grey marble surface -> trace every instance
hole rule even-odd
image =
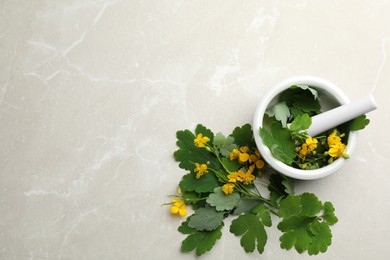
[[[269,240],[263,255],[244,253],[237,238],[228,232],[228,223],[223,230],[224,234],[213,250],[201,259],[387,259],[390,254],[390,176],[389,172],[390,84],[390,0],[354,1],[291,0],[205,1],[169,0],[163,1],[134,0],[38,1],[2,0],[0,6],[0,259],[194,259],[193,254],[182,254],[179,248],[183,236],[176,230],[182,220],[170,215],[168,207],[160,207],[170,199],[165,195],[174,193],[183,173],[173,158],[176,130],[193,128],[198,123],[203,123],[216,132],[230,133],[234,127],[252,121],[254,110],[261,95],[280,80],[302,74],[321,77],[338,85],[352,100],[370,93],[374,95],[380,109],[368,114],[372,124],[360,134],[358,147],[346,166],[336,174],[317,181],[296,181],[296,192],[313,191],[324,201],[332,201],[340,221],[333,227],[333,243],[326,253],[315,257],[279,249],[279,234],[275,227],[269,230]]]

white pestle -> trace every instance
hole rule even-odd
[[[349,121],[359,116],[367,113],[377,108],[376,103],[372,95],[370,95],[357,100],[322,113],[318,115],[312,117],[312,123],[307,131],[310,136],[315,136],[323,132],[333,128],[339,125]]]

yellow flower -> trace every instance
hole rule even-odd
[[[208,168],[206,164],[203,164],[195,163],[195,167],[194,171],[196,174],[196,179],[199,179],[203,174],[208,172],[207,168]]]
[[[205,147],[205,143],[207,143],[210,139],[206,136],[201,135],[203,134],[198,134],[196,138],[194,139],[194,143],[197,147],[201,148]]]
[[[349,156],[345,154],[346,149],[346,145],[340,142],[341,143],[337,143],[331,146],[328,152],[329,155],[334,158],[338,158],[342,156],[347,157]]]
[[[233,188],[234,190],[235,185],[230,183],[227,183],[222,186],[222,190],[226,196],[227,195],[234,193],[233,192]]]
[[[229,158],[231,159],[229,160],[234,160],[238,158],[240,154],[240,151],[237,149],[233,149],[233,150],[230,154]]]
[[[238,173],[239,177],[241,177],[243,183],[245,184],[249,184],[256,178],[250,171],[244,172],[241,170],[239,170]]]
[[[318,140],[316,138],[308,137],[305,142],[309,151],[312,151],[316,149],[317,147]]]
[[[248,161],[249,159],[249,154],[247,153],[240,153],[239,157],[239,161],[240,163],[244,163]]]
[[[252,163],[258,160],[260,158],[255,154],[251,154],[249,157],[249,162]]]
[[[255,164],[253,164],[249,166],[248,172],[253,173],[253,172],[255,168]]]
[[[179,214],[181,216],[186,216],[187,212],[186,210],[186,206],[183,200],[182,200],[178,198],[173,198],[172,203],[172,205],[170,209],[170,212],[175,215],[175,214]]]
[[[329,147],[334,146],[332,145],[340,144],[341,142],[341,138],[338,136],[337,135],[336,131],[334,131],[328,136],[327,140]]]
[[[234,183],[238,181],[241,182],[242,180],[243,179],[239,176],[238,172],[233,172],[229,174],[228,177],[229,182],[230,182]]]
[[[254,155],[252,156],[256,157],[256,160],[254,160],[256,168],[261,169],[263,168],[265,164],[264,162],[261,158],[261,156],[258,150],[256,150]]]
[[[263,168],[265,164],[263,160],[260,159],[256,161],[255,164],[258,169],[262,169]]]
[[[246,146],[241,147],[239,150],[241,151],[239,152],[245,153],[249,153],[249,148]]]
[[[299,155],[301,158],[305,158],[310,152],[308,149],[307,145],[305,142],[299,149]]]

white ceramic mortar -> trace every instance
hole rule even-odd
[[[334,173],[344,166],[349,159],[339,158],[329,165],[315,170],[306,170],[294,168],[285,164],[274,157],[268,147],[263,142],[259,134],[259,128],[263,126],[263,120],[266,109],[278,102],[278,98],[280,93],[294,85],[300,84],[304,85],[308,85],[314,88],[318,91],[321,105],[321,113],[331,109],[350,102],[349,98],[334,84],[321,78],[310,76],[299,76],[285,80],[271,88],[261,99],[256,109],[253,121],[253,130],[256,144],[262,156],[269,165],[279,172],[287,176],[297,179],[306,180],[310,180],[322,178]],[[347,154],[351,155],[355,149],[358,141],[358,132],[350,132],[347,144]]]

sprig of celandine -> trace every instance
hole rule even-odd
[[[241,237],[240,243],[245,252],[252,252],[256,249],[260,254],[264,252],[267,239],[266,229],[272,226],[271,213],[280,219],[277,227],[282,233],[279,240],[281,248],[286,249],[294,248],[300,253],[307,251],[309,255],[315,255],[321,252],[325,252],[331,244],[332,238],[330,227],[338,221],[332,203],[328,202],[322,203],[313,193],[304,193],[300,195],[295,195],[292,180],[287,177],[276,172],[263,161],[257,149],[253,138],[251,126],[248,124],[234,129],[233,133],[226,137],[220,133],[216,134],[202,125],[197,126],[194,133],[188,130],[177,131],[177,144],[179,148],[174,154],[175,159],[179,162],[179,167],[189,172],[182,177],[179,186],[179,193],[172,198],[170,213],[182,216],[187,216],[187,206],[191,205],[195,212],[185,220],[177,230],[187,236],[183,241],[181,247],[182,252],[189,252],[195,250],[196,255],[201,255],[212,249],[214,245],[221,237],[225,218],[229,216],[235,217],[230,226],[230,231],[233,235]],[[267,192],[261,191],[253,182],[264,184],[267,188]]]

